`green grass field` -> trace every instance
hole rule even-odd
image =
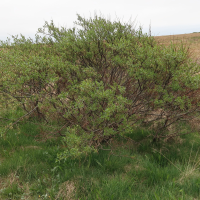
[[[45,124],[31,120],[20,122],[2,136],[0,140],[0,199],[60,199],[85,199],[90,200],[99,199],[120,200],[144,199],[155,200],[183,199],[187,200],[200,198],[200,173],[199,168],[200,160],[199,156],[200,138],[199,133],[194,133],[166,141],[162,145],[161,143],[153,144],[147,140],[140,145],[140,142],[148,131],[142,130],[135,130],[128,136],[138,143],[134,143],[129,139],[128,141],[122,138],[116,138],[109,144],[104,145],[104,149],[100,149],[98,153],[94,153],[76,160],[69,159],[59,163],[55,161],[58,153],[62,151],[63,147],[59,137],[45,137],[44,132],[44,128],[48,133],[48,128],[45,129]],[[4,130],[3,127],[16,119],[22,114],[19,109],[15,112],[1,114],[1,132]],[[189,125],[184,128],[190,130]]]

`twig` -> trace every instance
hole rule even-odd
[[[123,155],[117,155],[113,153],[110,153],[110,155],[121,157],[127,157],[133,159],[135,158],[135,156],[131,156]]]
[[[37,105],[36,107],[26,114],[18,119],[17,121],[12,124],[13,125],[17,124],[20,120],[29,115],[36,109],[39,107]]]
[[[171,134],[165,135],[161,135],[158,137],[156,138],[158,139],[163,138],[167,138],[165,137],[171,138],[184,135],[191,134],[191,131],[184,133],[176,134],[177,132]]]
[[[20,120],[29,115],[39,106],[36,106],[36,107],[26,114],[18,119],[18,120],[14,122],[11,126],[13,126],[19,122]],[[8,127],[5,132],[6,134],[8,130]]]
[[[160,152],[155,149],[152,149],[155,151],[159,153],[165,158],[174,166],[181,172],[183,172],[173,163],[164,155]]]
[[[7,121],[12,121],[12,119],[1,117],[0,118],[0,119],[9,120]]]
[[[66,136],[62,134],[61,135],[61,130],[66,127],[66,125],[69,123],[65,123],[67,124],[63,124],[65,125],[60,128],[62,129],[60,129],[56,132],[54,134],[55,136],[58,132],[60,136]]]

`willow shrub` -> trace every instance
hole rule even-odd
[[[165,47],[156,43],[153,37],[143,34],[141,28],[135,30],[132,25],[118,21],[112,22],[100,17],[85,19],[79,15],[75,27],[71,29],[57,28],[52,21],[49,25],[46,21],[43,28],[38,29],[35,40],[27,39],[21,34],[21,38],[13,36],[14,41],[11,45],[7,42],[1,42],[0,61],[1,75],[0,79],[1,93],[9,99],[13,99],[17,106],[19,105],[30,115],[34,114],[47,122],[57,120],[65,134],[63,138],[65,144],[65,151],[58,156],[58,160],[71,156],[75,157],[92,151],[96,151],[102,143],[116,135],[123,135],[131,131],[137,126],[153,129],[150,136],[155,141],[161,138],[169,137],[168,128],[181,120],[188,120],[199,112],[199,97],[197,93],[199,86],[199,76],[194,74],[199,70],[197,65],[190,60],[188,49],[184,45]],[[176,128],[169,136],[177,135]]]

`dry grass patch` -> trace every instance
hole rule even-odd
[[[27,146],[23,147],[22,145],[21,149],[23,150],[30,149],[43,149],[41,147],[37,146]]]
[[[13,185],[13,184],[17,184],[19,187],[19,188],[23,189],[23,185],[22,184],[19,180],[19,178],[20,177],[16,176],[17,172],[17,170],[15,173],[11,173],[11,174],[4,178],[0,177],[0,191],[3,191],[5,189]],[[1,195],[1,192],[0,193]]]
[[[25,183],[25,184],[19,181],[19,177],[17,176],[16,175],[16,171],[15,173],[11,173],[11,174],[4,178],[0,178],[0,199],[2,198],[2,194],[4,191],[6,189],[13,186],[15,184],[17,185],[19,189],[22,189],[20,190],[24,193],[22,195],[23,199],[30,200],[35,199],[35,198],[31,196],[30,186],[29,183]]]
[[[65,200],[73,200],[75,199],[74,194],[75,196],[76,188],[74,182],[70,181],[65,181],[67,182],[62,183],[59,188],[59,191],[56,197],[56,200],[60,200],[58,199],[63,198]]]
[[[134,165],[132,164],[125,165],[124,169],[126,173],[130,172],[133,168],[135,171],[144,171],[145,169],[142,164],[138,163]]]
[[[200,118],[193,118],[193,119],[189,121],[190,127],[191,125],[192,130],[200,131]]]
[[[192,165],[188,166],[185,170],[181,172],[180,177],[177,181],[179,183],[183,183],[187,180],[189,180],[193,178],[200,178],[200,175],[199,168],[195,168],[198,166],[190,166]]]

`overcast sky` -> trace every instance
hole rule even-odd
[[[136,18],[137,26],[142,26],[144,32],[148,32],[150,23],[152,35],[156,36],[161,35],[182,34],[196,32],[200,32],[200,0],[28,0],[2,0],[0,6],[0,40],[6,40],[7,37],[11,38],[11,35],[19,35],[20,33],[25,36],[33,38],[38,29],[44,25],[45,21],[49,22],[53,20],[55,25],[59,27],[63,26],[69,28],[73,26],[73,22],[77,19],[77,13],[86,18],[93,17],[95,13],[103,16],[112,20],[112,21],[118,18],[124,22],[128,22],[131,18],[133,22]]]

